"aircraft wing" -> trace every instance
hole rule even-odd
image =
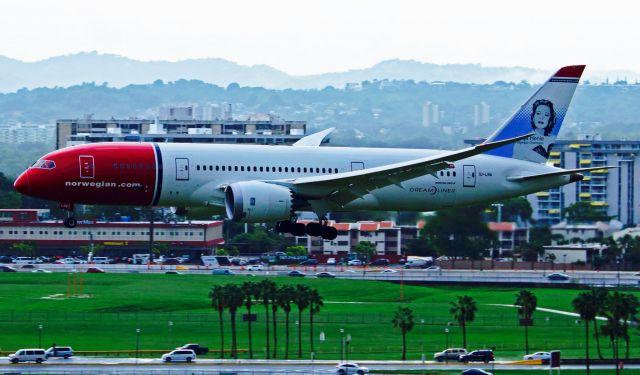
[[[371,168],[361,170],[328,175],[279,180],[263,181],[269,183],[288,187],[297,195],[306,199],[321,199],[326,198],[338,205],[343,205],[353,200],[361,197],[376,189],[394,184],[402,187],[402,182],[427,174],[434,174],[440,170],[450,168],[450,163],[460,160],[530,137],[531,133],[520,136],[484,144],[455,151],[446,151],[440,154],[423,158]]]

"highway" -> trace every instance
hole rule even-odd
[[[314,277],[317,272],[330,272],[338,278],[345,279],[357,279],[420,283],[503,283],[526,284],[547,284],[552,285],[573,284],[614,287],[619,286],[632,287],[640,287],[640,277],[636,272],[596,271],[570,271],[564,272],[560,270],[551,271],[547,270],[441,270],[406,269],[395,267],[385,268],[391,271],[383,272],[384,268],[335,266],[320,265],[315,267],[291,266],[270,266],[261,271],[246,271],[244,266],[227,267],[239,275],[268,276],[286,276],[289,271],[296,269],[303,273],[308,277]],[[76,264],[38,264],[36,268],[56,272],[86,272],[88,267],[98,267],[109,273],[164,273],[170,270],[174,270],[184,274],[211,274],[212,269],[203,266],[189,265],[180,265],[176,266],[112,264],[100,265]],[[554,272],[566,273],[570,279],[566,281],[558,281],[548,280],[547,275]],[[30,272],[34,269],[23,269],[15,266],[21,272]]]

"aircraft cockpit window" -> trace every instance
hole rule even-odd
[[[41,159],[37,161],[32,165],[32,168],[48,169],[52,169],[55,168],[56,165],[54,161],[50,160],[45,160]]]

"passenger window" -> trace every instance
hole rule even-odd
[[[285,172],[288,172],[288,167],[286,167],[284,168]]]
[[[326,173],[326,169],[324,168],[322,168],[322,173]]]
[[[267,173],[268,171],[269,173],[270,169],[267,165],[266,170]]]
[[[299,173],[301,172],[301,168],[299,166],[297,169],[298,174]]]
[[[198,164],[196,167],[197,172],[198,171],[200,170],[200,166]]]
[[[282,167],[278,167],[278,171],[281,172],[282,172]]]
[[[263,166],[259,167],[259,171],[262,172],[263,172],[263,167],[261,167]]]
[[[320,169],[318,168],[316,168],[316,173],[320,173]]]
[[[234,171],[238,172],[236,171],[238,171],[238,166],[234,166]]]
[[[253,168],[254,173],[255,172],[257,171],[257,167],[255,165]]]
[[[243,171],[245,170],[244,166],[242,166],[240,167],[241,171],[245,172]]]
[[[304,174],[305,173],[307,173],[307,169],[305,166],[303,169]]]
[[[446,174],[449,178],[450,175],[450,172],[448,171],[447,170]]]
[[[217,164],[215,168],[217,172],[218,170],[219,172],[219,167]]]
[[[454,170],[452,173],[454,177],[456,176],[456,172]]]

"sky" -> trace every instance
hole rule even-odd
[[[35,61],[54,56],[86,51],[116,54],[140,60],[181,60],[193,58],[223,58],[246,65],[266,64],[291,74],[304,75],[364,68],[389,59],[407,59],[435,63],[476,63],[488,66],[523,66],[550,70],[558,66],[572,64],[587,64],[589,68],[599,70],[640,70],[639,28],[635,24],[640,13],[640,2],[627,0],[588,1],[558,0],[513,1],[505,0],[380,1],[370,0],[235,0],[231,1],[197,0],[162,1],[158,0],[1,0],[0,8],[0,55],[26,61]]]

